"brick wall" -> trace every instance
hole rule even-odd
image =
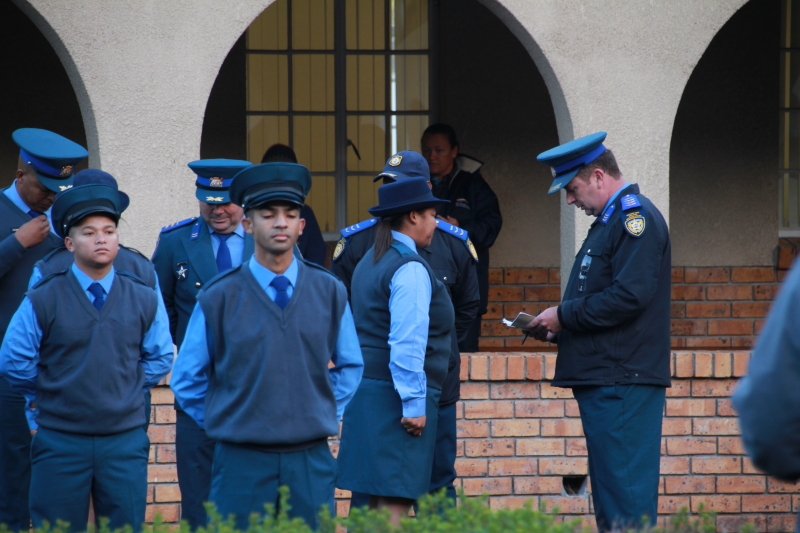
[[[464,356],[462,368],[462,402],[458,405],[458,483],[468,495],[490,494],[489,506],[496,508],[523,505],[527,500],[551,508],[558,506],[566,516],[576,516],[592,525],[590,494],[566,495],[563,476],[586,476],[588,469],[585,444],[577,406],[569,390],[554,388],[549,384],[554,372],[556,355],[551,353],[484,353]],[[738,377],[745,374],[749,352],[680,352],[672,354],[673,387],[668,389],[663,431],[659,509],[662,521],[683,506],[696,510],[701,503],[718,512],[717,529],[732,530],[738,524],[750,521],[761,532],[794,532],[794,515],[800,508],[800,485],[782,483],[758,472],[744,454],[736,418],[729,398]],[[174,461],[174,415],[171,390],[164,386],[154,389],[148,500],[148,521],[158,511],[168,523],[178,520],[180,498]],[[344,515],[348,510],[347,491],[337,491],[337,511]],[[338,451],[338,443],[331,441],[332,451]]]

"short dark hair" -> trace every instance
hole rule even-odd
[[[67,231],[67,236],[71,235],[73,229],[80,227],[86,219],[94,216],[98,216],[106,218],[114,223],[115,227],[119,227],[119,220],[115,220],[115,218],[109,213],[101,211],[89,213],[79,219],[70,225]]]
[[[612,151],[608,149],[590,163],[580,169],[577,176],[587,182],[593,170],[598,168],[618,180],[622,175]]]
[[[245,215],[247,218],[251,218],[250,214],[254,211],[268,209],[273,206],[285,206],[291,209],[302,210],[301,206],[293,202],[286,200],[275,200],[273,201],[269,201],[263,204],[247,209]]]
[[[276,143],[269,147],[264,154],[260,163],[277,162],[281,162],[298,163],[297,158],[293,149],[287,145],[279,143]]]
[[[452,149],[459,146],[455,131],[452,126],[442,123],[437,123],[429,126],[424,130],[423,137],[426,135],[444,135],[447,139]]]

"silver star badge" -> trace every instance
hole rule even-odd
[[[186,277],[186,272],[188,271],[182,264],[177,272],[178,278],[179,279],[185,279]]]

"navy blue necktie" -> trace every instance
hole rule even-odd
[[[93,306],[99,311],[102,308],[105,301],[105,290],[99,283],[95,282],[90,285],[87,290],[94,296]]]
[[[42,215],[43,213],[35,211],[35,210],[32,209],[27,212],[27,214],[32,218],[36,218]]]
[[[275,303],[283,310],[289,302],[289,298],[288,291],[289,281],[287,277],[281,275],[276,277],[271,281],[270,285],[276,289]]]
[[[233,233],[227,234],[221,234],[217,233],[215,234],[219,241],[219,246],[217,252],[216,261],[219,274],[232,268],[232,261],[230,251],[226,241],[233,235]]]

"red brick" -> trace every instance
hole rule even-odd
[[[505,345],[505,340],[503,339],[480,337],[478,340],[478,345],[479,349],[488,348],[503,348]],[[460,378],[463,382],[466,378],[468,371],[465,365],[462,364],[461,369]],[[466,354],[462,354],[462,356]]]
[[[697,474],[736,474],[741,473],[741,461],[739,457],[694,457],[691,459],[692,467],[692,473]]]
[[[704,286],[700,285],[672,285],[671,290],[671,301],[691,301],[704,300]]]
[[[562,399],[573,398],[572,390],[568,388],[553,387],[550,383],[546,382],[542,382],[540,385],[540,397],[546,399],[551,399],[560,398]]]
[[[487,305],[487,312],[482,316],[483,320],[489,320],[487,319],[498,320],[504,318],[503,305],[498,303]]]
[[[720,399],[716,400],[717,406],[717,415],[725,417],[734,417],[738,416],[733,407],[732,400],[728,399]]]
[[[510,477],[503,478],[468,478],[461,480],[465,495],[496,494],[512,494],[512,482]]]
[[[488,372],[489,368],[488,363],[488,356],[473,355],[469,357],[470,373],[470,378],[473,380],[479,380],[483,381],[488,379]]]
[[[671,335],[705,335],[707,330],[707,321],[703,320],[671,320],[670,323]]]
[[[674,375],[677,377],[694,377],[694,362],[692,353],[685,352],[681,352],[676,354],[674,358],[675,362],[675,371]]]
[[[149,485],[147,486],[146,499],[146,503],[153,503],[154,501],[154,492],[155,486],[153,485]]]
[[[731,347],[740,349],[743,348],[752,348],[755,344],[756,337],[746,336],[741,337],[737,336],[738,337],[732,337]]]
[[[692,397],[730,397],[738,381],[734,379],[721,379],[719,380],[696,380],[692,381]]]
[[[552,475],[560,476],[569,475],[588,475],[588,460],[585,458],[541,458],[539,461],[539,475],[545,476]]]
[[[557,354],[544,354],[545,374],[545,379],[550,380],[554,379],[556,366]]]
[[[175,443],[175,425],[161,425],[163,426],[150,425],[147,433],[151,443]]]
[[[735,318],[743,318],[747,317],[762,318],[767,316],[771,308],[772,302],[734,302],[732,305],[732,316]]]
[[[541,421],[541,436],[546,437],[551,436],[556,437],[579,436],[584,436],[582,423],[580,419],[569,419],[557,420],[546,419]]]
[[[504,270],[504,282],[507,285],[522,284],[530,285],[531,284],[549,284],[549,278],[547,268],[524,269],[509,268]]]
[[[701,352],[694,354],[695,364],[695,377],[713,377],[713,355],[710,353]]]
[[[722,318],[731,316],[731,307],[729,302],[694,302],[685,304],[685,318]]]
[[[658,508],[657,512],[660,514],[674,514],[679,512],[683,508],[689,508],[689,496],[678,496],[670,495],[668,496],[658,496]]]
[[[666,457],[662,456],[660,462],[660,471],[661,475],[684,474],[690,474],[690,459],[687,457]]]
[[[676,284],[683,283],[684,279],[684,269],[681,267],[673,267],[671,270],[671,283]]]
[[[468,401],[464,402],[465,418],[469,419],[504,418],[513,418],[513,402],[509,401],[490,401]]]
[[[464,441],[464,455],[468,457],[512,456],[514,455],[514,439],[477,439],[475,440],[468,440]]]
[[[538,436],[540,433],[540,421],[536,419],[528,420],[493,420],[491,423],[492,437],[517,437]]]
[[[159,424],[174,424],[176,421],[176,414],[175,410],[173,406],[167,406],[159,405],[152,408],[152,416],[155,418],[154,423]]]
[[[589,502],[588,497],[566,496],[544,496],[540,498],[540,505],[547,511],[551,512],[557,508],[559,513],[582,514],[589,512]]]
[[[692,435],[692,420],[689,418],[664,418],[662,421],[662,435],[665,436],[688,435]]]
[[[765,300],[774,301],[779,291],[781,286],[776,284],[774,285],[762,285],[758,284],[753,286],[753,295],[755,300]]]
[[[504,306],[504,317],[512,320],[520,313],[526,313],[534,316],[551,306],[546,303],[506,303]],[[525,346],[532,340],[533,339],[529,339]]]
[[[503,283],[503,269],[489,269],[488,281],[490,285],[499,285]]]
[[[725,454],[736,455],[741,455],[746,454],[740,437],[719,437],[718,442],[719,449],[718,452],[721,455]]]
[[[457,420],[457,438],[485,438],[489,437],[490,422],[486,420]]]
[[[755,283],[776,282],[776,274],[774,269],[770,267],[740,267],[738,268],[734,268],[731,272],[731,281],[735,283]]]
[[[671,398],[666,400],[666,417],[692,417],[699,416],[697,417],[715,416],[716,412],[716,401],[713,399],[695,399],[679,398],[673,399]]]
[[[576,400],[566,400],[565,403],[565,417],[579,417],[580,413],[578,404]]]
[[[781,512],[791,512],[791,497],[787,495],[742,495],[742,512],[762,513]]]
[[[531,401],[515,401],[515,416],[525,418],[529,417],[540,418],[563,418],[565,413],[564,406],[565,402],[562,400],[533,400]]]
[[[767,478],[767,491],[770,493],[800,493],[800,484],[794,482],[784,481],[773,478]]]
[[[748,285],[708,285],[706,291],[707,299],[711,301],[728,300],[752,300],[752,286]]]
[[[181,502],[181,494],[178,484],[164,484],[160,483],[155,485],[154,500],[156,502]]]
[[[514,496],[493,496],[489,498],[489,507],[491,510],[512,509],[520,509],[528,506],[533,509],[538,509],[538,498],[534,497]]]
[[[163,522],[177,522],[179,519],[179,504],[153,504],[146,506],[145,522],[153,522],[156,516],[160,516]]]
[[[554,286],[548,285],[546,286],[529,286],[525,287],[524,296],[524,301],[535,302],[560,302],[561,298],[561,291],[560,286]],[[521,300],[520,298],[515,301]]]
[[[507,380],[525,380],[525,357],[522,355],[507,355]],[[538,398],[538,387],[537,389],[537,396]]]
[[[721,353],[719,352],[714,354],[714,377],[721,378],[730,378],[732,375],[732,358],[730,353]]]
[[[667,494],[705,493],[714,493],[714,476],[667,476],[665,479],[665,490]]]
[[[561,494],[563,487],[563,482],[561,477],[544,477],[540,476],[530,477],[521,477],[514,477],[514,494]]]
[[[529,398],[539,398],[539,384],[535,382],[524,382],[522,383],[509,383],[497,384],[493,383],[491,386],[491,399],[506,399]]]
[[[672,386],[666,389],[666,398],[680,398],[690,396],[691,390],[691,380],[673,380],[671,385]]]
[[[536,455],[539,456],[563,456],[565,453],[565,443],[564,439],[558,438],[538,438],[534,439],[521,439],[517,440],[517,455],[522,456]]]
[[[171,389],[167,387],[154,387],[151,391],[151,403],[153,406],[158,405],[174,405],[174,396]]]
[[[693,435],[738,435],[740,431],[737,418],[708,418],[706,419],[694,419],[693,424]]]
[[[455,466],[458,477],[468,477],[485,476],[487,472],[487,459],[456,459]]]
[[[460,396],[462,400],[476,400],[489,399],[489,384],[480,382],[467,382],[460,385]]]
[[[708,335],[753,335],[753,320],[732,320],[708,320]]]
[[[688,348],[695,348],[716,349],[725,348],[731,346],[731,341],[730,337],[720,337],[716,336],[710,337],[707,336],[703,337],[685,337],[685,346]]]
[[[567,438],[565,442],[566,444],[566,456],[587,456],[588,454],[585,438]]]
[[[561,277],[560,270],[559,268],[550,268],[549,271],[549,282],[552,284],[560,285],[561,281]]]
[[[686,283],[703,283],[707,284],[712,283],[726,283],[730,281],[730,269],[717,267],[711,268],[690,268],[686,267],[684,275]]]
[[[764,474],[764,472],[759,469],[755,467],[751,460],[747,457],[742,457],[742,473],[747,474]]]
[[[174,463],[176,460],[176,454],[175,445],[157,445],[156,448],[156,462],[161,463]]]
[[[682,303],[671,303],[670,308],[670,318],[686,318],[686,304]]]
[[[507,286],[493,286],[489,286],[488,293],[488,302],[519,302],[523,300],[523,293],[524,295],[523,287]]]
[[[518,476],[535,475],[538,469],[538,459],[534,458],[511,458],[509,459],[489,459],[489,466],[488,475],[493,477],[500,476]],[[515,490],[515,494],[520,492]]]
[[[717,476],[717,493],[760,493],[764,492],[766,487],[765,476]]]
[[[777,533],[792,532],[796,530],[796,523],[797,519],[796,515],[786,515],[782,516],[767,516],[767,531],[770,533]]]
[[[723,532],[741,531],[745,527],[750,531],[761,533],[766,532],[767,522],[766,517],[754,515],[721,515],[716,517],[716,530]]]
[[[715,454],[717,448],[716,439],[712,437],[672,437],[666,439],[667,455],[708,455]]]
[[[173,483],[178,481],[177,474],[177,468],[175,464],[148,464],[148,483],[167,483],[171,482]]]
[[[345,498],[350,498],[351,496],[351,491],[337,488],[336,487],[334,496],[336,499]]]
[[[695,496],[691,496],[691,512],[698,513],[702,505],[704,513],[712,511],[719,513],[739,513],[741,509],[741,496],[737,495],[709,496],[700,495]]]
[[[486,320],[481,323],[481,337],[511,337],[521,335],[521,332],[517,329],[508,327],[499,321]]]
[[[789,269],[794,261],[797,254],[796,246],[788,240],[781,239],[779,242],[778,251],[778,268],[784,270]]]

